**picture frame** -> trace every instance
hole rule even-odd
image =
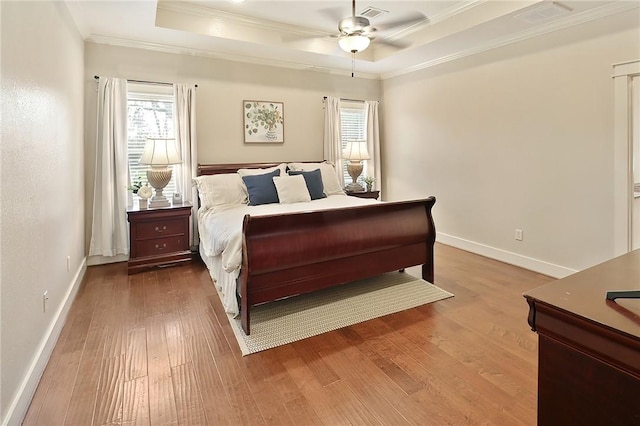
[[[260,143],[265,144],[284,143],[284,102],[269,101],[243,100],[242,108],[243,112],[243,121],[244,143]]]

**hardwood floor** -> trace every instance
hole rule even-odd
[[[243,358],[205,267],[200,263],[128,276],[125,263],[89,268],[23,423],[27,425],[246,424],[298,425],[307,424],[341,425],[345,424],[424,425],[459,424],[532,425],[536,423],[537,378],[537,336],[527,326],[528,307],[521,293],[553,279],[443,245],[436,245],[436,285],[454,293],[455,297],[349,327]]]

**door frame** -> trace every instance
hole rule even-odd
[[[631,95],[631,82],[633,77],[640,75],[640,59],[623,63],[613,64],[614,96],[614,254],[618,256],[631,251],[633,187],[633,145]]]

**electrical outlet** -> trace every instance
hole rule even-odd
[[[70,256],[67,256],[67,272],[70,272],[71,264],[71,260]]]
[[[515,229],[515,240],[519,241],[523,241],[523,230],[519,229]]]
[[[48,298],[48,291],[45,291],[43,294],[43,301],[42,299],[43,307],[43,313],[47,312],[46,311]]]

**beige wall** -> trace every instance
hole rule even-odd
[[[380,93],[380,83],[376,80],[345,77],[312,71],[287,69],[184,55],[165,53],[90,43],[86,43],[85,76],[87,84],[86,99],[88,106],[95,110],[95,75],[155,81],[193,83],[198,85],[197,98],[197,121],[198,157],[201,162],[234,162],[294,160],[310,160],[322,157],[322,98],[326,95],[378,100]],[[285,123],[285,144],[262,146],[243,143],[242,103],[244,99],[284,101]],[[95,119],[93,113],[87,116],[87,139],[94,139]]]
[[[393,199],[434,194],[437,198],[434,214],[440,240],[461,247],[558,276],[593,265],[613,256],[613,100],[612,63],[638,58],[640,43],[637,10],[504,48],[451,64],[383,81],[384,135],[388,148],[383,154],[387,196]],[[513,238],[516,227],[524,230],[524,240],[520,243]],[[544,43],[552,43],[556,48],[541,50]]]
[[[186,55],[182,55],[90,43],[85,43],[86,130],[85,134],[86,158],[87,237],[90,235],[91,202],[93,195],[93,184],[95,147],[96,85],[93,75],[164,82],[197,83],[197,125],[198,159],[200,163],[224,163],[317,160],[323,157],[322,137],[323,125],[323,96],[336,96],[348,98],[378,100],[380,95],[380,82],[376,80],[346,77],[312,71],[286,69]],[[285,126],[285,143],[265,146],[243,143],[242,100],[270,100],[284,102]]]
[[[84,241],[83,86],[83,42],[62,2],[4,2],[0,3],[1,17],[1,76],[2,96],[0,208],[1,214],[1,281],[0,418],[3,423],[18,424],[27,407],[61,327],[65,314],[84,271]],[[47,290],[50,297],[43,313],[43,294]],[[66,363],[73,360],[73,354],[69,353]],[[67,256],[70,256],[70,267],[67,271]]]

